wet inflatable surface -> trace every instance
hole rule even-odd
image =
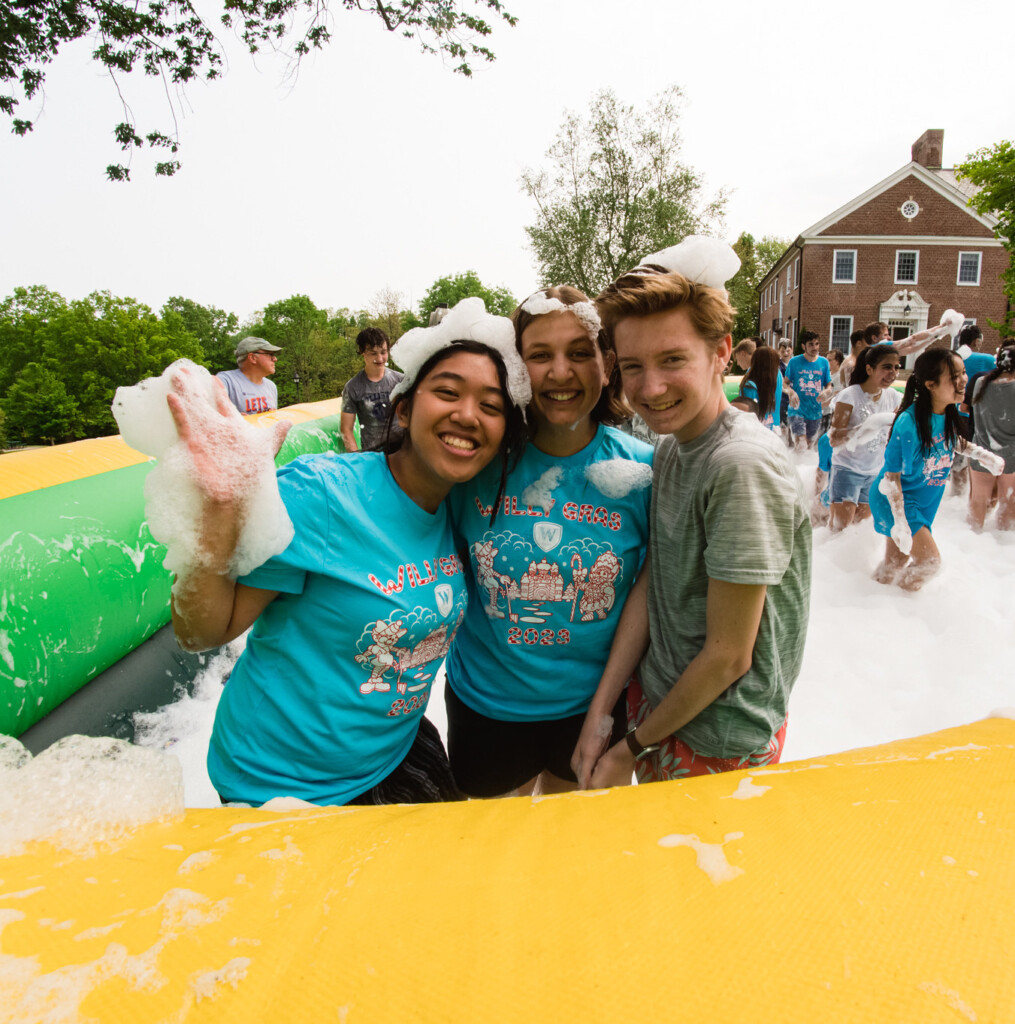
[[[665,784],[557,797],[409,807],[312,809],[278,813],[231,808],[189,811],[180,821],[146,826],[118,845],[81,857],[41,843],[0,863],[0,1021],[222,1021],[461,1022],[686,1020],[711,1022],[1011,1022],[1015,1005],[1015,886],[1015,720],[994,719],[920,738],[804,762]]]

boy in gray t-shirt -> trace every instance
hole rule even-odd
[[[604,329],[614,345],[626,396],[634,408],[662,438],[655,453],[649,547],[645,567],[627,599],[610,655],[572,762],[582,785],[598,787],[629,783],[633,772],[643,781],[678,778],[779,761],[784,740],[788,698],[801,667],[809,610],[812,535],[803,486],[783,444],[753,416],[730,408],[722,387],[722,373],[730,357],[733,315],[722,284],[737,268],[728,245],[699,238],[649,258],[650,266],[622,276],[596,299]],[[629,735],[607,750],[602,723],[627,683]]]
[[[357,335],[357,349],[364,362],[364,368],[347,382],[342,394],[341,433],[347,452],[378,450],[384,441],[390,405],[390,392],[404,375],[387,367],[389,348],[389,338],[380,328],[366,328]],[[360,423],[360,437],[357,445],[353,428],[357,417]],[[393,437],[401,433],[397,424],[392,424]]]

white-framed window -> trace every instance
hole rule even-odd
[[[800,257],[798,256],[794,262],[794,289],[799,288],[800,274]]]
[[[960,251],[958,258],[957,285],[978,286],[980,282],[980,278],[982,258],[982,253],[977,251]]]
[[[853,249],[843,250],[836,249],[833,254],[833,283],[856,283],[856,276],[857,251]]]
[[[829,348],[838,348],[849,355],[850,349],[850,336],[853,330],[853,316],[832,316],[830,320],[829,333]]]
[[[895,284],[918,284],[919,250],[896,250]]]

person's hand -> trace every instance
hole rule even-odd
[[[893,524],[890,534],[891,539],[902,554],[909,555],[912,549],[912,534],[907,522],[904,519],[901,523],[897,521]]]
[[[1005,463],[1003,458],[995,453],[980,449],[972,456],[980,465],[994,476],[998,476],[1002,474],[1004,470]]]
[[[633,754],[625,741],[621,741],[609,748],[603,756],[598,760],[590,781],[590,788],[596,789],[631,785],[636,762]]]
[[[287,420],[276,424],[264,448],[252,442],[251,428],[233,406],[221,381],[214,378],[215,388],[214,405],[210,405],[200,384],[184,367],[172,377],[173,390],[166,398],[180,439],[193,461],[195,481],[210,502],[217,505],[232,505],[240,502],[249,491],[258,470],[258,463],[268,452],[277,453],[291,425]]]
[[[586,716],[576,747],[571,759],[571,767],[578,781],[579,789],[588,789],[593,772],[603,753],[609,744],[613,726],[613,717],[606,715],[597,716],[591,714]]]
[[[793,409],[797,409],[800,404],[799,396],[793,391],[789,389],[788,396],[788,404]]]

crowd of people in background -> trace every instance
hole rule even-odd
[[[949,335],[944,325],[892,341],[887,324],[878,321],[851,335],[849,355],[835,348],[820,356],[820,337],[804,331],[799,340],[802,351],[793,356],[793,342],[782,338],[775,349],[755,338],[745,339],[736,346],[729,371],[743,373],[735,406],[750,412],[798,452],[816,447],[818,459],[811,510],[812,523],[839,532],[873,515],[875,530],[886,537],[886,554],[874,578],[912,590],[919,589],[941,564],[932,533],[933,520],[949,477],[953,493],[969,492],[968,520],[976,531],[984,529],[990,509],[996,509],[994,524],[999,531],[1015,527],[1012,471],[1015,466],[1015,388],[1006,387],[1015,379],[1015,341],[1003,341],[996,355],[978,351],[983,331],[969,323],[951,337],[951,347],[925,350],[930,343]],[[895,387],[906,355],[919,353],[903,394]]]

